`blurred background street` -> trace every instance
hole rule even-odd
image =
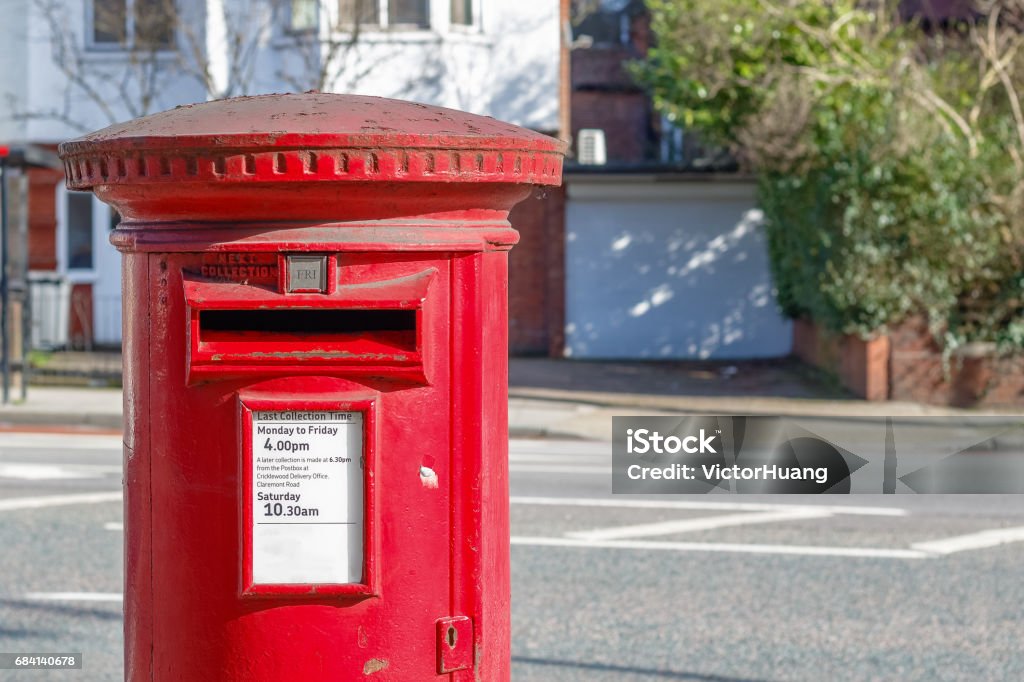
[[[123,216],[88,192],[69,190],[56,145],[88,132],[194,103],[270,93],[314,91],[401,99],[493,117],[568,142],[562,186],[537,189],[508,215],[521,240],[508,254],[513,679],[531,682],[663,680],[702,682],[1019,682],[1024,676],[1024,495],[640,496],[611,494],[612,416],[745,415],[805,417],[826,424],[861,418],[878,428],[886,418],[1022,414],[1024,392],[1024,0],[270,0],[0,0],[0,526],[0,652],[83,652],[82,671],[0,672],[0,681],[122,679],[122,330],[121,255],[109,241]],[[129,182],[156,170],[138,158],[117,166],[84,162],[71,173]],[[206,159],[202,171],[223,177],[223,163]]]
[[[638,497],[609,495],[610,443],[582,440],[514,439],[512,443],[513,679],[530,681],[691,680],[698,682],[861,680],[1012,680],[1024,677],[1021,564],[1024,560],[1024,498],[1013,496]],[[0,679],[111,680],[121,679],[121,567],[120,436],[108,431],[34,432],[20,429],[0,431],[0,651],[83,651],[83,671],[0,672]]]

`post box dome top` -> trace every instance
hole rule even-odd
[[[385,182],[460,182],[558,185],[561,180],[561,165],[565,142],[487,117],[429,105],[383,98],[310,92],[312,93],[242,97],[184,106],[108,127],[60,145],[59,152],[64,161],[68,188],[79,190],[95,190],[102,195],[101,188],[187,182],[210,183],[240,183],[344,181]]]

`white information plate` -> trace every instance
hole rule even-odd
[[[301,411],[253,411],[251,464],[252,526],[252,576],[254,584],[348,584],[362,582],[364,521],[363,478],[363,412]]]

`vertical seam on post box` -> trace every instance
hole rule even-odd
[[[479,405],[479,396],[474,404],[472,396],[479,394],[479,381],[466,389],[466,377],[478,377],[473,365],[468,371],[464,362],[468,354],[478,360],[481,344],[476,286],[479,266],[477,252],[451,252],[449,256],[450,274],[449,374],[451,383],[448,403],[451,413],[452,435],[449,451],[449,503],[452,534],[450,565],[450,616],[465,615],[478,623],[480,566],[479,518],[476,511],[479,488],[474,485],[479,473],[476,457],[480,444],[477,419],[466,419],[466,404]],[[476,636],[477,631],[475,626],[471,644],[474,651],[472,669],[449,673],[452,679],[477,679]]]
[[[453,615],[456,607],[457,573],[455,569],[459,543],[462,537],[461,529],[457,529],[457,521],[455,494],[455,461],[456,437],[459,432],[454,400],[457,389],[455,362],[456,343],[454,317],[457,308],[456,301],[457,296],[456,287],[457,254],[449,254],[448,259],[448,323],[446,331],[448,350],[448,389],[449,431],[447,463],[448,475],[449,538],[449,615]]]
[[[453,252],[450,256],[450,308],[449,340],[450,348],[449,363],[451,384],[449,402],[453,427],[453,437],[451,442],[449,472],[449,504],[453,536],[452,551],[450,562],[450,600],[449,617],[464,612],[468,615],[474,614],[475,555],[471,550],[474,526],[466,523],[467,507],[473,508],[472,494],[467,495],[464,486],[459,485],[459,480],[467,482],[467,444],[470,432],[464,409],[468,399],[465,382],[458,379],[467,375],[462,361],[471,335],[467,328],[472,328],[472,318],[466,304],[472,299],[466,295],[472,258],[471,253]],[[464,677],[459,673],[450,673],[452,679]],[[473,563],[467,572],[467,562]]]
[[[473,665],[464,678],[477,680],[480,670],[477,644],[486,628],[481,617],[484,601],[481,596],[483,577],[483,543],[481,486],[482,424],[479,418],[482,401],[482,379],[480,374],[483,345],[481,285],[481,251],[459,252],[453,263],[457,263],[452,289],[459,297],[455,307],[459,312],[458,324],[451,324],[452,340],[459,333],[459,341],[453,345],[459,355],[453,354],[450,361],[453,368],[457,365],[461,368],[461,381],[455,382],[459,392],[458,400],[449,401],[460,406],[458,414],[460,426],[458,445],[459,472],[466,486],[461,486],[456,495],[461,502],[457,515],[460,531],[459,556],[453,556],[453,566],[459,564],[461,601],[451,615],[468,615],[474,623],[472,641]],[[472,419],[466,419],[466,405],[472,406]],[[457,593],[453,589],[453,603]]]
[[[146,355],[147,363],[145,428],[146,446],[147,490],[147,515],[149,555],[147,572],[149,583],[149,621],[148,625],[149,641],[149,679],[153,681],[155,673],[155,611],[153,581],[154,567],[153,527],[152,450],[151,425],[152,421],[151,417],[153,393],[152,384],[152,364],[153,358],[152,347],[152,271],[155,255],[146,253],[146,260]]]

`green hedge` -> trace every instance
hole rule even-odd
[[[835,331],[868,337],[911,315],[925,315],[948,350],[968,341],[996,341],[1006,351],[1021,349],[1024,338],[1023,212],[1024,130],[1013,116],[1017,90],[1024,92],[1023,58],[1010,51],[1013,38],[999,23],[993,26],[1007,51],[999,67],[979,45],[989,27],[967,25],[937,34],[895,19],[894,11],[870,13],[858,2],[807,3],[765,0],[649,0],[657,45],[635,72],[651,89],[660,110],[734,150],[758,175],[778,302],[788,316],[808,316]]]

